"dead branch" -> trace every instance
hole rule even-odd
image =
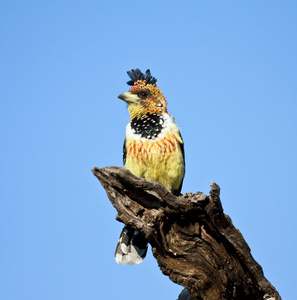
[[[261,266],[253,259],[249,247],[238,229],[234,227],[229,216],[224,214],[220,198],[220,187],[216,184],[211,182],[211,195],[207,196],[200,192],[194,193],[187,193],[177,198],[158,182],[150,182],[136,177],[128,170],[118,167],[107,167],[100,169],[96,168],[92,170],[103,186],[112,204],[118,212],[117,220],[129,225],[142,232],[151,245],[153,254],[157,261],[162,272],[174,282],[187,288],[180,294],[179,299],[199,299],[206,300],[238,299],[242,300],[261,299],[280,300],[281,298],[276,290],[264,276]]]

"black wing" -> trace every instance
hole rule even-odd
[[[185,156],[184,147],[184,143],[179,143],[180,148],[182,153],[184,164],[184,175],[182,180],[181,181],[180,185],[178,189],[174,191],[173,192],[174,195],[179,196],[182,188],[184,176],[185,176]],[[183,140],[180,131],[179,133],[182,140]]]
[[[126,149],[126,139],[124,140],[123,151],[123,161],[125,167],[126,159],[127,152]]]

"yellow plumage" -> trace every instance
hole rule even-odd
[[[168,132],[163,138],[156,141],[150,141],[136,140],[132,137],[128,137],[126,140],[126,149],[127,153],[125,167],[131,171],[136,177],[143,177],[151,181],[157,181],[163,184],[169,191],[178,191],[184,176],[184,160],[181,148],[182,140],[178,132]]]

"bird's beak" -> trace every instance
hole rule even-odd
[[[120,99],[124,101],[129,104],[130,103],[134,103],[138,101],[139,101],[139,97],[137,95],[130,92],[126,92],[126,93],[121,94],[117,97]]]

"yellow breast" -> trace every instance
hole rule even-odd
[[[126,151],[127,151],[125,167],[138,177],[143,177],[151,181],[157,181],[163,184],[168,189],[171,191],[178,190],[183,179],[185,170],[184,165],[184,160],[181,148],[182,140],[178,133],[169,131],[165,134],[163,138],[157,139],[155,140],[135,139],[131,136],[127,137],[126,142]]]

